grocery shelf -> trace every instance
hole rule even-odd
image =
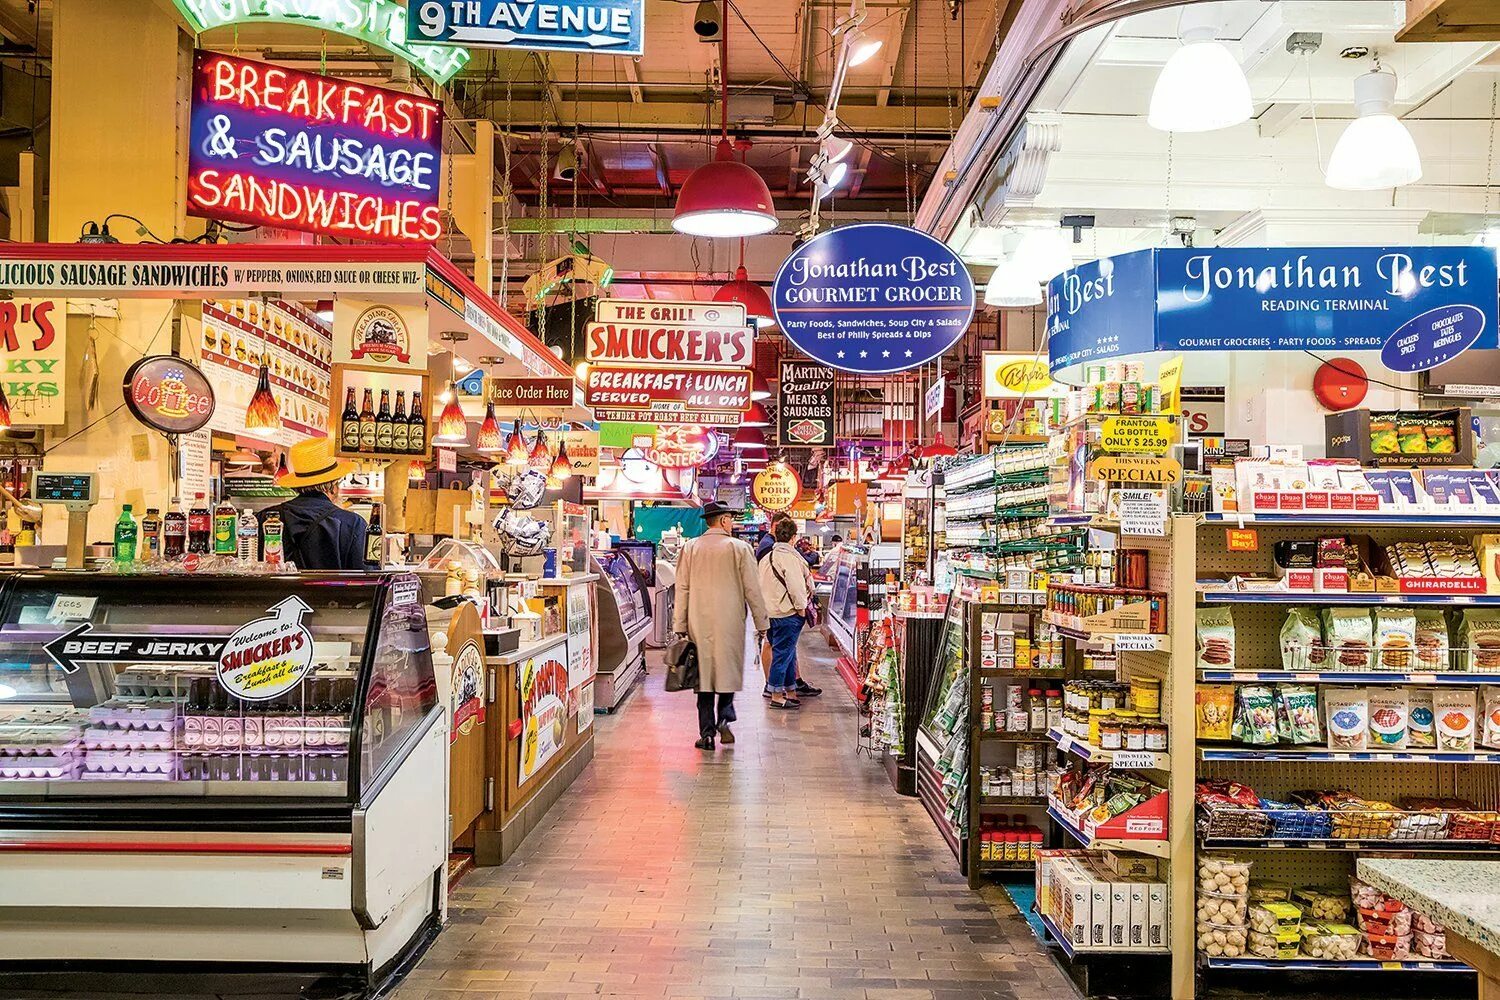
[[[1232,747],[1199,747],[1199,759],[1206,761],[1328,761],[1351,762],[1426,763],[1500,763],[1500,751],[1455,752],[1451,751],[1337,751],[1324,748]]]
[[[1419,512],[1405,513],[1372,514],[1359,512],[1337,512],[1305,514],[1259,513],[1235,513],[1209,513],[1201,515],[1202,523],[1230,525],[1249,524],[1302,525],[1310,527],[1331,526],[1355,531],[1359,525],[1410,527],[1448,526],[1500,528],[1500,516],[1423,514]]]
[[[981,730],[979,734],[981,740],[987,742],[1012,743],[1044,743],[1048,741],[1050,734],[1039,731],[1035,732],[985,731]]]
[[[1004,808],[1032,806],[1045,806],[1048,800],[1046,796],[988,796],[980,795],[979,804],[981,808],[987,807]]]
[[[1054,806],[1049,804],[1047,811],[1049,817],[1055,822],[1071,837],[1090,849],[1106,849],[1130,851],[1160,858],[1170,857],[1169,841],[1162,839],[1100,839],[1088,837]]]
[[[1200,669],[1199,680],[1206,682],[1241,683],[1269,682],[1274,683],[1286,682],[1307,683],[1457,685],[1465,686],[1500,684],[1500,673],[1375,671],[1339,671],[1317,672],[1277,670],[1255,671]]]
[[[1047,914],[1037,914],[1046,928],[1051,940],[1045,943],[1055,944],[1070,958],[1081,956],[1108,955],[1122,956],[1139,955],[1155,955],[1170,954],[1169,948],[1075,948]]]
[[[1206,849],[1263,850],[1298,850],[1406,852],[1415,853],[1467,853],[1500,851],[1500,844],[1486,841],[1424,840],[1388,840],[1313,838],[1210,838],[1200,839],[1199,846]]]
[[[1114,763],[1117,754],[1124,754],[1128,769],[1147,770],[1168,770],[1170,766],[1170,756],[1167,752],[1147,751],[1113,751],[1100,748],[1056,730],[1049,730],[1045,737],[1057,745],[1059,749],[1090,763]]]
[[[1238,971],[1413,971],[1448,972],[1473,972],[1469,966],[1460,962],[1445,960],[1420,960],[1386,961],[1370,958],[1343,961],[1312,959],[1300,959],[1282,960],[1240,957],[1235,958],[1209,957],[1204,960],[1209,969],[1230,969]]]
[[[1283,591],[1199,591],[1199,599],[1207,603],[1285,604],[1354,606],[1405,605],[1470,606],[1500,606],[1500,595],[1484,594],[1411,594],[1297,592]]]
[[[1170,636],[1163,634],[1135,633],[1091,632],[1060,624],[1051,613],[1044,613],[1044,619],[1055,628],[1060,635],[1079,641],[1099,642],[1108,641],[1117,645],[1123,639],[1126,651],[1150,651],[1168,653],[1172,650]]]

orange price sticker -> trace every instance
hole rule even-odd
[[[1231,528],[1226,530],[1227,542],[1227,549],[1232,552],[1258,552],[1258,531],[1253,529],[1237,529]]]

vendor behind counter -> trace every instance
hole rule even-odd
[[[339,481],[353,471],[353,462],[334,457],[330,440],[325,437],[299,442],[290,449],[289,474],[278,484],[297,491],[296,497],[257,513],[264,535],[265,521],[273,511],[282,521],[284,558],[302,570],[328,570],[361,571],[373,568],[367,564],[367,524],[361,516],[338,506],[333,499]]]

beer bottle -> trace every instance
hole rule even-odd
[[[359,417],[359,452],[375,453],[377,444],[377,432],[376,417],[373,402],[373,391],[367,387],[364,391],[362,405]]]
[[[345,452],[356,452],[360,450],[359,437],[359,412],[356,407],[355,396],[355,390],[352,386],[347,389],[346,400],[341,419],[340,428],[340,449]]]
[[[411,412],[408,423],[408,443],[407,454],[425,454],[427,450],[427,426],[423,406],[422,392],[418,390],[413,392]]]
[[[408,452],[410,436],[408,420],[405,407],[405,390],[397,390],[395,400],[395,408],[391,418],[392,441],[388,452],[395,454],[404,454]]]
[[[392,416],[390,404],[390,390],[382,388],[380,396],[380,404],[376,419],[376,451],[383,454],[388,454],[392,452],[393,438]]]

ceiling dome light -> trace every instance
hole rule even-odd
[[[1250,89],[1243,70],[1227,47],[1214,39],[1222,23],[1217,2],[1193,4],[1183,9],[1179,25],[1182,47],[1173,53],[1161,70],[1152,93],[1147,121],[1151,127],[1168,132],[1207,132],[1249,121],[1253,111]]]
[[[882,46],[882,40],[873,37],[865,33],[862,27],[854,26],[849,29],[846,38],[847,63],[849,67],[859,66],[873,57]]]
[[[1359,116],[1347,126],[1334,149],[1329,161],[1326,179],[1327,185],[1338,190],[1359,191],[1387,189],[1414,183],[1422,177],[1422,167],[1419,153],[1407,127],[1392,113],[1398,80],[1392,72],[1375,70],[1354,80],[1354,102]]]
[[[755,372],[753,376],[751,395],[751,400],[764,400],[769,398],[773,395],[768,381],[763,374]]]
[[[741,426],[732,434],[731,443],[736,450],[764,451],[766,446],[765,434],[758,428]]]
[[[727,138],[720,140],[714,160],[697,168],[688,176],[679,193],[672,225],[675,230],[688,235],[716,238],[734,238],[760,235],[774,230],[778,224],[772,197],[764,180],[753,168],[735,159],[732,145]]]
[[[1041,305],[1043,301],[1040,282],[1035,279],[1012,257],[1001,262],[990,276],[985,292],[984,301],[986,305],[999,308],[1021,308]]]
[[[1060,229],[1056,228],[1027,230],[1011,259],[1018,264],[1038,282],[1045,282],[1074,266],[1071,250]]]
[[[764,329],[775,325],[774,314],[770,298],[765,289],[758,284],[749,280],[746,268],[742,265],[737,268],[734,279],[721,286],[714,294],[713,301],[723,303],[738,303],[744,305],[748,317],[758,329]]]
[[[770,426],[771,422],[768,412],[763,404],[758,401],[754,401],[740,422],[742,427],[762,428]]]

